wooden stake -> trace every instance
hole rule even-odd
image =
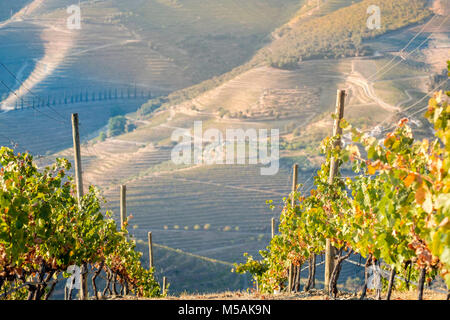
[[[121,185],[120,188],[120,214],[121,230],[125,228],[125,223],[127,219],[126,202],[126,185]]]
[[[345,90],[337,90],[337,98],[335,114],[335,118],[333,130],[333,136],[337,138],[335,142],[333,148],[341,145],[342,128],[340,127],[340,123],[343,118],[344,112]],[[331,244],[330,240],[328,239],[326,240],[325,261],[325,281],[324,285],[325,291],[328,291],[330,279],[332,273],[334,268],[334,264],[335,248]],[[330,174],[328,182],[330,185],[334,183],[334,179],[337,172],[337,159],[333,157],[330,163]]]
[[[75,176],[77,191],[78,204],[81,208],[81,199],[83,196],[82,170],[81,161],[80,141],[78,124],[79,124],[78,118],[78,114],[74,113],[72,116],[72,126],[73,140],[74,150],[75,172]]]
[[[292,261],[289,266],[289,270],[288,283],[288,293],[291,293],[292,292],[292,288],[293,272],[293,266]]]
[[[271,221],[271,238],[273,239],[275,235],[275,218],[272,218]]]
[[[293,169],[293,177],[292,192],[295,192],[297,190],[298,178],[298,164],[294,164]],[[292,197],[291,201],[291,205],[294,206],[295,204],[295,197]]]
[[[386,300],[390,300],[394,284],[395,280],[396,271],[394,266],[392,266],[389,280],[388,291],[387,290]]]
[[[154,267],[153,260],[153,251],[152,236],[152,232],[148,232],[148,238],[149,256],[149,269],[152,269]]]
[[[73,140],[74,150],[75,172],[75,177],[76,183],[78,204],[81,210],[81,200],[83,196],[83,185],[82,174],[81,157],[80,142],[79,127],[78,114],[74,113],[72,116],[72,126]],[[83,263],[81,269],[81,285],[79,295],[80,293],[80,300],[85,300],[88,298],[87,277],[87,267],[86,263]]]
[[[423,300],[423,294],[424,286],[426,275],[426,267],[425,267],[421,269],[420,274],[418,286],[417,288],[418,292],[418,300]]]
[[[121,185],[120,188],[120,214],[121,230],[123,230],[126,228],[125,223],[127,220],[126,198],[126,185]],[[128,295],[128,289],[127,285],[124,285],[123,290],[124,288],[124,294],[127,295]]]
[[[292,192],[294,192],[297,190],[298,174],[298,164],[294,164],[293,167],[293,175]],[[289,280],[289,287],[288,291],[290,294],[292,290],[293,276],[293,267],[292,263],[290,263],[289,272],[289,276],[288,274]],[[296,197],[292,196],[291,201],[291,206],[294,207],[295,205],[295,198]]]
[[[296,272],[295,287],[295,292],[300,292],[301,280],[301,270],[302,264],[300,264],[300,265],[295,268],[297,268]]]
[[[162,293],[164,296],[166,293],[166,277],[163,277]]]

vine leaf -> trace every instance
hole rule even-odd
[[[408,187],[415,181],[416,175],[413,173],[409,173],[407,177],[404,180],[405,185]]]
[[[415,199],[417,203],[417,204],[422,205],[424,203],[426,196],[427,191],[422,187],[421,187],[417,189],[415,195]]]

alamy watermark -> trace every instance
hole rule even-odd
[[[367,286],[368,289],[374,289],[378,290],[382,289],[382,280],[381,282],[382,273],[381,268],[377,265],[372,265],[368,267],[368,274],[369,274]]]
[[[367,14],[369,14],[370,15],[367,20],[366,24],[367,26],[370,30],[379,29],[381,28],[381,10],[379,6],[375,5],[372,5],[367,8]]]
[[[279,167],[279,129],[271,129],[269,135],[269,130],[265,129],[226,129],[225,135],[219,130],[215,128],[210,128],[203,132],[203,121],[195,121],[194,124],[193,136],[190,129],[177,128],[172,134],[171,139],[177,144],[172,148],[171,157],[172,162],[178,165],[183,164],[208,164],[206,165],[219,164],[255,164],[269,165],[260,169],[261,175],[274,175],[278,173]]]
[[[72,5],[67,8],[67,13],[71,15],[67,18],[67,28],[70,30],[80,30],[81,28],[81,9],[79,5]]]
[[[69,289],[70,290],[75,289],[80,290],[81,286],[81,270],[80,266],[72,265],[68,267],[67,272],[71,274],[72,275],[68,278],[67,278],[65,287]]]

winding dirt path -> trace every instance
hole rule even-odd
[[[400,108],[387,103],[377,96],[373,87],[373,83],[370,82],[359,73],[358,72],[354,72],[346,78],[347,81],[353,84],[362,88],[365,95],[368,97],[381,107],[387,111],[391,112],[395,112],[400,111]]]

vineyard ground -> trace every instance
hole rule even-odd
[[[288,294],[288,293],[273,294],[275,295],[260,294],[255,292],[229,291],[206,294],[182,294],[174,296],[170,295],[165,298],[151,300],[328,300],[331,298],[322,291],[313,289],[306,293],[305,292]],[[417,300],[417,291],[396,292],[394,291],[391,298],[393,300]],[[444,300],[447,298],[445,294],[436,293],[429,290],[424,290],[424,300]],[[337,300],[358,300],[360,295],[352,293],[342,292],[338,295]],[[134,297],[112,297],[111,300],[132,300],[137,299]],[[368,292],[366,300],[376,300],[376,294],[373,292]],[[381,297],[384,298],[385,294]]]

